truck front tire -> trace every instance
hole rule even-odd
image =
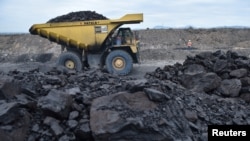
[[[112,74],[125,75],[129,74],[131,71],[133,67],[133,62],[132,58],[129,53],[125,52],[127,51],[119,50],[115,50],[111,52],[110,52],[106,58],[105,64],[106,64],[107,71]]]
[[[67,68],[72,70],[81,71],[83,67],[82,61],[80,55],[76,54],[78,53],[67,51],[69,52],[65,52],[60,55],[57,62],[57,65],[61,65],[66,67]]]

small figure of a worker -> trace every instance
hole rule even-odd
[[[119,34],[116,39],[116,45],[121,45],[122,41],[121,36]]]
[[[187,45],[188,48],[191,48],[192,47],[192,43],[191,40],[188,40]]]

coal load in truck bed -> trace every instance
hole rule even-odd
[[[103,20],[108,19],[108,18],[102,15],[97,13],[94,11],[79,11],[77,12],[71,12],[67,14],[55,17],[55,18],[50,19],[47,23],[51,23],[64,22],[81,21],[94,20]]]

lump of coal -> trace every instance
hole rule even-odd
[[[67,14],[63,15],[50,19],[47,23],[51,23],[64,22],[81,21],[94,20],[104,20],[109,19],[101,14],[99,14],[94,11],[79,11],[77,12],[71,12]]]
[[[51,115],[58,116],[61,118],[67,118],[69,114],[70,110],[70,107],[72,103],[72,99],[70,95],[68,95],[61,91],[55,90],[51,90],[47,96],[41,97],[38,101],[38,106],[40,106],[45,112],[46,113],[54,113]]]

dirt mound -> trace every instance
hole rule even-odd
[[[18,35],[1,35],[0,38],[0,61],[1,63],[14,62],[26,62],[41,61],[43,62],[53,60],[61,53],[61,49],[59,45],[39,36],[36,36],[28,34],[22,34]],[[43,59],[41,58],[46,57]]]
[[[80,11],[76,12],[73,12],[63,15],[50,19],[47,23],[65,22],[79,21],[94,20],[103,20],[108,19],[108,18],[100,14],[95,12],[96,11]]]

